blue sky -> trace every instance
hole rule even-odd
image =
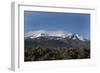
[[[34,31],[40,30],[53,31],[61,31],[75,33],[82,35],[83,37],[90,38],[90,14],[76,13],[67,13],[51,12],[47,12],[31,11],[24,11],[24,30],[25,32]]]

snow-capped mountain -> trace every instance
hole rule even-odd
[[[26,40],[28,38],[32,39],[42,37],[49,37],[49,40],[51,36],[52,38],[55,37],[57,38],[55,39],[67,38],[68,39],[77,40],[86,41],[86,39],[79,35],[78,34],[68,33],[61,31],[45,31],[41,30],[43,31],[36,31],[26,32],[24,36]]]
[[[41,30],[43,31],[34,31],[25,33],[25,37],[36,38],[36,37],[40,37],[43,36],[41,37],[46,36],[52,36],[65,37],[67,35],[63,32],[59,31],[53,32],[49,31],[45,31]]]
[[[70,48],[68,47],[73,48],[85,48],[89,49],[90,47],[90,41],[77,34],[70,33],[66,33],[61,31],[31,31],[33,32],[28,32],[24,34],[25,39],[24,44],[25,42],[25,48],[35,48],[39,47],[46,48],[66,48],[64,47]]]

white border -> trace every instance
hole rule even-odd
[[[62,67],[71,67],[76,66],[74,67],[79,66],[89,66],[94,65],[96,64],[95,59],[96,61],[96,48],[94,44],[95,44],[95,37],[94,35],[96,31],[95,20],[96,19],[95,16],[95,8],[91,7],[86,7],[82,6],[78,7],[73,5],[71,6],[72,5],[65,7],[67,6],[63,7],[65,6],[53,6],[37,5],[32,5],[31,3],[27,4],[23,3],[14,3],[13,5],[14,9],[13,7],[13,13],[12,11],[13,15],[12,20],[13,22],[11,23],[15,25],[13,27],[12,25],[13,32],[12,32],[14,36],[13,35],[13,40],[15,40],[11,42],[13,42],[12,53],[13,57],[12,55],[12,60],[11,69],[15,70],[18,71],[16,70],[36,69],[45,69],[49,68]],[[92,31],[91,36],[91,59],[77,60],[63,60],[51,61],[31,62],[24,62],[24,10],[37,11],[55,12],[63,12],[67,13],[65,12],[78,13],[87,13],[91,14],[91,33]]]

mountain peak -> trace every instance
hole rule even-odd
[[[33,39],[39,37],[51,37],[49,36],[54,37],[68,38],[74,40],[78,40],[85,41],[87,39],[85,39],[81,36],[78,34],[72,33],[68,33],[61,31],[50,31],[38,30],[40,31],[36,31],[26,32],[24,36],[25,38],[29,38]]]
[[[75,33],[70,37],[74,40],[78,39],[76,40],[80,40],[84,41],[85,39],[83,37],[78,34],[75,34]]]

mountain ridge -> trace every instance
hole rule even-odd
[[[70,34],[66,33],[59,31],[61,32],[49,32],[41,31],[43,32],[38,31],[36,32],[30,32],[25,34],[25,42],[24,40],[25,44],[25,48],[35,48],[39,47],[46,48],[66,48],[64,47],[71,48],[85,48],[89,49],[90,47],[90,40],[88,40],[82,37],[83,36],[78,36],[80,35],[73,33],[75,34],[69,33]],[[57,34],[54,34],[55,33]]]
[[[52,36],[50,37],[55,37],[68,38],[72,38],[73,40],[78,39],[82,41],[88,40],[87,39],[83,37],[78,34],[72,33],[66,33],[62,31],[32,31],[30,32],[25,33],[25,36],[24,34],[25,40],[27,38],[31,38],[31,39],[39,37],[47,37]]]

